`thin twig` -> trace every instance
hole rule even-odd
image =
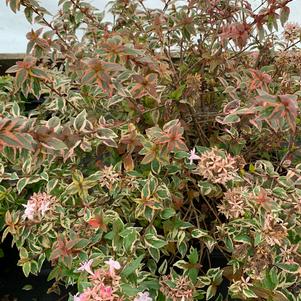
[[[50,85],[46,82],[44,82],[44,85],[47,87],[53,92],[59,96],[65,99],[65,100],[75,111],[79,112],[79,110],[66,98],[64,94],[60,92],[51,85]]]

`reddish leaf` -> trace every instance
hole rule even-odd
[[[123,158],[123,163],[126,171],[132,171],[134,168],[134,162],[132,157],[131,154],[126,154]]]
[[[88,221],[88,224],[93,228],[99,228],[103,230],[105,232],[107,232],[107,225],[105,224],[102,216],[99,215],[92,218]]]

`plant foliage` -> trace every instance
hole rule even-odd
[[[141,0],[115,0],[107,4],[113,21],[107,21],[104,14],[82,0],[60,0],[58,13],[53,16],[35,0],[5,0],[13,12],[23,10],[28,21],[42,27],[27,34],[28,44],[26,57],[8,70],[14,77],[8,76],[0,78],[0,172],[1,176],[0,197],[2,240],[10,233],[20,253],[19,263],[26,275],[39,273],[44,261],[50,261],[53,267],[48,279],[56,280],[49,291],[58,291],[60,283],[67,286],[77,284],[78,294],[69,300],[167,300],[229,300],[230,296],[240,300],[267,300],[290,301],[301,300],[301,224],[300,95],[301,51],[298,47],[301,36],[301,29],[298,24],[287,23],[290,0],[267,0],[255,9],[248,1],[220,0],[199,1],[195,0],[176,1],[164,0],[161,8],[151,9]],[[216,254],[220,254],[226,264],[216,264]],[[40,100],[38,107],[32,108],[32,100]],[[284,26],[283,35],[277,34],[278,26]],[[220,288],[227,285],[226,293]]]

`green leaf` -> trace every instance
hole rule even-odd
[[[240,121],[240,117],[238,115],[234,114],[230,114],[226,116],[222,121],[223,124],[229,124],[238,123]]]
[[[177,89],[169,94],[169,98],[174,99],[172,100],[177,100],[177,101],[181,99],[179,98],[181,98],[184,91],[186,87],[186,84],[181,85],[178,89]]]
[[[148,246],[156,249],[160,249],[168,244],[167,243],[167,242],[159,238],[153,234],[151,233],[149,233],[145,235],[145,242]]]
[[[108,138],[113,139],[113,138],[117,138],[118,136],[112,129],[106,128],[102,128],[97,132],[97,136],[98,135],[100,139]]]
[[[208,232],[206,230],[200,229],[193,229],[191,232],[191,236],[194,238],[200,238],[206,236],[208,236]]]
[[[290,12],[290,8],[288,6],[284,6],[281,10],[280,13],[280,17],[281,25],[284,26],[287,21],[288,21]]]
[[[48,181],[47,186],[47,192],[50,193],[55,187],[58,183],[58,179],[52,179]]]
[[[22,265],[22,269],[25,276],[28,277],[31,271],[31,264],[29,260],[28,262],[26,262]]]
[[[187,152],[183,151],[175,151],[174,154],[174,158],[178,160],[185,159],[183,158],[188,158],[189,154]]]
[[[14,117],[16,117],[20,116],[20,108],[18,104],[19,103],[14,102],[12,108],[12,113]]]
[[[161,166],[159,162],[157,161],[159,160],[153,160],[151,163],[151,169],[154,174],[159,174],[161,170]]]
[[[48,182],[49,180],[49,178],[47,172],[43,171],[44,172],[40,173],[40,177],[44,180]]]
[[[277,263],[276,266],[285,271],[291,273],[298,273],[300,267],[299,264],[295,263],[288,264],[286,263]]]
[[[150,258],[147,262],[147,266],[148,268],[151,272],[151,273],[155,274],[157,271],[157,265],[155,260],[151,258],[151,260]]]
[[[188,258],[190,263],[192,264],[196,264],[198,261],[198,250],[195,248],[191,247],[190,252],[191,253],[187,256]]]
[[[183,260],[180,260],[176,262],[176,264],[175,262],[173,266],[183,270],[187,270],[189,266],[189,262],[188,264],[187,262]]]
[[[20,195],[21,192],[27,184],[28,184],[29,180],[28,178],[22,178],[18,180],[17,185],[17,190]]]
[[[35,67],[34,67],[30,69],[30,74],[33,78],[34,77],[41,79],[47,79],[48,77],[47,73],[43,70],[39,68]]]
[[[47,123],[47,127],[53,129],[58,128],[60,126],[61,122],[60,118],[56,117],[58,116],[54,116],[48,120]]]
[[[213,285],[210,285],[207,290],[206,295],[206,300],[210,300],[211,298],[215,296],[217,289],[217,287]]]
[[[28,254],[27,250],[23,247],[21,249],[20,247],[19,255],[20,253],[20,258],[25,259],[23,258],[28,258]]]
[[[167,208],[163,210],[160,215],[162,219],[166,219],[165,220],[170,218],[174,216],[176,213],[176,211],[172,208]]]
[[[179,244],[178,245],[178,250],[182,257],[182,258],[186,255],[188,247],[187,246],[186,242],[182,241],[184,242],[182,242]]]
[[[250,236],[246,234],[241,234],[234,236],[233,240],[234,238],[234,240],[239,242],[251,244],[252,241]]]
[[[84,109],[80,114],[79,113],[75,119],[74,118],[74,122],[73,124],[74,128],[78,131],[82,131],[85,128],[87,120],[86,121],[87,115],[86,109],[85,111]]]
[[[121,276],[126,277],[127,277],[136,271],[139,267],[145,255],[143,254],[125,266],[121,273]]]
[[[83,249],[91,242],[87,239],[80,239],[73,247],[73,248],[78,249]]]
[[[243,293],[245,297],[246,296],[248,298],[256,298],[257,300],[257,295],[250,289],[246,288],[248,289],[243,289]]]
[[[126,251],[130,252],[133,251],[133,250],[135,246],[135,242],[136,242],[138,237],[138,233],[137,230],[132,227],[125,228],[121,233],[120,231],[119,235],[123,238],[123,245]]]
[[[139,291],[140,290],[136,288],[131,286],[131,285],[124,283],[123,282],[120,286],[123,293],[127,296],[131,297],[136,296]]]
[[[275,187],[273,190],[273,194],[278,197],[283,199],[287,199],[287,197],[288,197],[286,192],[283,188],[279,187]]]
[[[54,137],[49,137],[47,140],[42,143],[46,148],[49,148],[55,150],[61,150],[66,149],[68,148],[66,144],[62,141]]]
[[[159,274],[163,275],[166,274],[167,269],[168,267],[168,263],[166,259],[165,259],[161,265],[158,270]]]
[[[191,280],[194,284],[197,282],[198,278],[197,279],[199,271],[197,268],[193,268],[188,270],[188,275]]]
[[[216,190],[216,189],[215,185],[210,183],[207,181],[198,181],[198,186],[200,187],[200,191],[202,195],[206,196],[212,194],[210,193]]]
[[[151,248],[149,248],[149,253],[151,256],[155,261],[156,262],[158,263],[160,259],[160,251],[158,249],[154,248],[149,247]]]
[[[17,89],[20,89],[22,85],[28,77],[28,71],[24,69],[23,69],[19,71],[18,70],[16,77],[16,85]]]
[[[277,269],[278,268],[274,267],[269,271],[267,271],[264,280],[263,278],[263,283],[264,287],[268,288],[271,291],[273,291],[278,285]]]
[[[32,285],[28,284],[26,286],[25,284],[22,288],[22,290],[29,291],[33,289]]]

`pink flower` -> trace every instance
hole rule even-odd
[[[145,291],[147,292],[139,292],[134,300],[135,301],[152,301],[152,299],[153,298],[149,297],[149,292]]]
[[[193,162],[193,160],[199,160],[200,158],[200,156],[196,155],[195,152],[195,148],[193,148],[190,152],[189,161],[190,159],[190,164],[194,163]]]
[[[94,274],[91,269],[91,266],[93,262],[92,258],[91,260],[83,262],[81,266],[76,270],[79,271],[85,271],[92,275],[94,275]]]
[[[109,266],[109,271],[110,275],[114,275],[115,274],[115,270],[119,270],[121,267],[120,263],[117,261],[112,260],[114,259],[110,259],[107,261],[104,262]]]
[[[100,296],[104,299],[113,297],[112,296],[113,291],[112,288],[110,286],[106,286],[102,285],[98,288],[101,290],[99,292]]]

